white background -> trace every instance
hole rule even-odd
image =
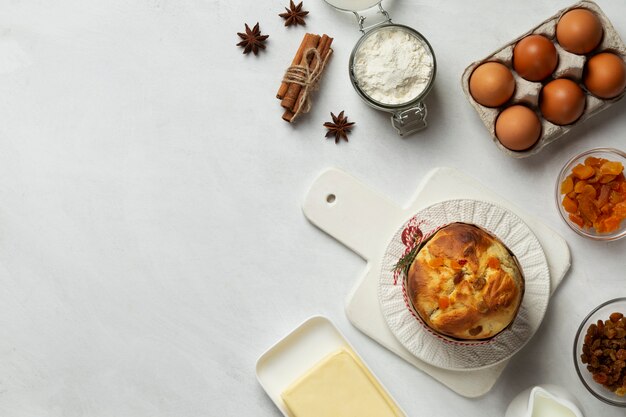
[[[285,28],[279,14],[288,0],[255,1],[177,0],[37,1],[1,0],[0,5],[0,415],[4,417],[39,416],[274,416],[280,415],[255,380],[254,361],[268,347],[310,315],[323,314],[334,320],[410,416],[500,416],[516,393],[536,383],[562,384],[581,399],[588,416],[623,417],[623,410],[604,405],[587,393],[574,372],[571,349],[575,331],[583,316],[601,302],[626,293],[626,242],[594,243],[572,233],[557,215],[553,187],[559,169],[572,155],[596,146],[626,147],[626,101],[622,101],[531,159],[513,161],[496,148],[460,89],[462,69],[569,4],[569,1],[398,1],[385,3],[395,21],[415,27],[431,41],[439,62],[436,86],[428,98],[429,129],[403,140],[390,127],[387,115],[367,107],[352,89],[347,74],[347,59],[359,35],[352,15],[337,12],[319,0],[306,0],[307,28]],[[572,248],[573,268],[551,303],[544,324],[532,342],[512,360],[494,389],[481,399],[463,399],[370,340],[350,325],[343,312],[345,297],[364,267],[364,261],[305,221],[299,205],[313,178],[329,166],[341,167],[403,205],[427,172],[437,166],[452,166],[472,176],[562,233]],[[284,122],[274,93],[306,30],[333,35],[335,52],[311,111],[293,127]],[[236,33],[257,21],[270,37],[260,56],[242,56]],[[341,109],[357,124],[347,144],[325,140],[322,123]],[[626,38],[626,6],[622,1],[600,1],[621,36]]]

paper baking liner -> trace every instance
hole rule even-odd
[[[493,342],[496,337],[504,331],[510,328],[514,324],[512,322],[502,330],[490,338],[482,339],[459,339],[439,333],[429,327],[427,323],[420,317],[409,298],[407,294],[407,276],[401,277],[401,272],[397,269],[394,273],[394,283],[401,279],[402,285],[403,296],[407,307],[411,313],[424,327],[428,331],[448,342],[453,344],[474,345],[480,345]],[[417,221],[414,216],[409,222],[409,226],[403,230],[402,240],[406,247],[405,253],[417,246],[417,255],[423,246],[441,229],[452,224],[461,224],[460,222],[456,222],[439,226],[434,230],[421,238],[417,240],[416,244],[407,245],[407,241],[404,238],[405,233],[410,233],[413,228],[411,223]],[[512,257],[515,264],[522,273],[522,282],[520,288],[523,298],[524,292],[524,280],[522,268],[514,254],[507,248],[506,249]],[[488,234],[493,238],[498,238],[487,230],[474,224],[470,225]],[[519,305],[515,313],[516,316],[519,310]]]
[[[383,256],[378,292],[381,309],[390,330],[406,349],[423,361],[437,367],[454,370],[475,370],[494,365],[511,357],[527,343],[539,327],[546,311],[550,294],[550,279],[548,267],[543,249],[528,226],[516,215],[494,204],[473,200],[450,200],[435,204],[419,212],[400,227],[391,240]],[[440,228],[453,222],[459,222],[477,225],[501,240],[517,259],[525,278],[525,293],[518,314],[510,327],[488,341],[455,342],[436,333],[425,326],[411,308],[404,290],[404,278],[393,272],[398,260],[411,249],[407,246],[409,236],[416,235],[426,239]]]

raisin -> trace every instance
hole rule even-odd
[[[590,345],[591,350],[595,350],[599,348],[601,343],[601,340],[599,339],[595,339],[591,345],[591,347]]]
[[[473,336],[475,336],[481,333],[483,329],[482,326],[479,325],[479,326],[473,328],[469,330],[469,334]]]
[[[474,281],[472,285],[473,285],[474,289],[479,290],[483,288],[486,284],[486,280],[482,277],[480,277]]]
[[[607,321],[600,320],[588,327],[583,344],[580,359],[596,382],[617,393],[621,392],[626,394],[626,319],[622,313],[612,313]]]

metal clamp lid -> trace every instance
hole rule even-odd
[[[325,0],[325,2],[338,10],[352,12],[355,16],[361,32],[364,33],[369,30],[382,25],[391,23],[391,19],[389,15],[382,6],[382,0]],[[373,8],[374,6],[378,6],[378,12],[384,17],[383,21],[375,23],[369,26],[365,26],[366,17],[361,14],[365,11]]]
[[[394,113],[391,117],[392,124],[400,136],[408,135],[423,129],[427,126],[426,118],[427,116],[427,109],[424,103],[420,102],[416,106]]]
[[[376,27],[392,23],[391,17],[386,10],[382,7],[382,3],[378,3],[378,8],[379,8],[378,12],[383,15],[384,19],[381,21],[373,24],[369,26],[364,26],[366,18],[365,16],[361,15],[356,11],[352,11],[356,18],[359,25],[359,30],[363,33]]]

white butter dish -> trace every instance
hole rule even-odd
[[[342,348],[347,350],[364,365],[370,374],[374,375],[343,335],[328,318],[321,316],[313,316],[304,322],[260,356],[256,364],[256,373],[258,381],[283,415],[287,417],[292,417],[282,399],[281,394],[299,378],[330,354]],[[374,376],[382,389],[402,414],[407,415],[397,404],[380,381]]]

